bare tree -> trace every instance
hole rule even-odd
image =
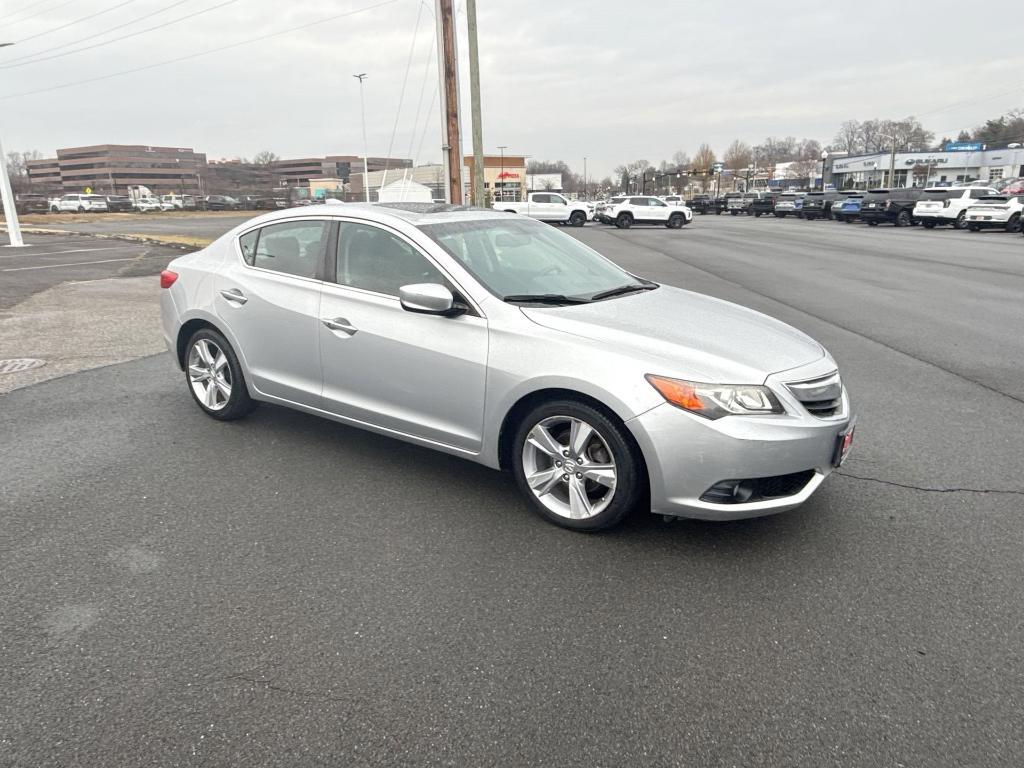
[[[856,120],[849,120],[842,123],[838,132],[834,138],[831,147],[835,150],[845,152],[849,154],[857,154],[863,151],[863,146],[861,142],[861,128],[860,123]]]
[[[678,150],[672,154],[672,162],[676,168],[680,168],[685,169],[691,167],[691,160],[688,154],[682,150]]]
[[[736,171],[745,170],[751,163],[753,159],[753,151],[749,145],[737,139],[732,142],[725,152],[723,159],[726,168]]]
[[[262,166],[269,166],[281,158],[274,152],[268,150],[264,150],[257,153],[253,158],[253,163]]]

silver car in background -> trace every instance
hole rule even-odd
[[[425,204],[332,204],[269,213],[242,224],[203,250],[175,259],[162,275],[162,320],[166,343],[196,404],[216,420],[244,417],[260,401],[279,404],[511,471],[529,504],[544,518],[570,529],[593,530],[610,527],[642,503],[658,514],[722,520],[758,516],[793,508],[805,501],[848,452],[853,433],[850,403],[835,362],[819,344],[792,327],[741,306],[635,277],[566,233],[527,218],[491,211]]]

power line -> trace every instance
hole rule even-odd
[[[135,0],[123,0],[123,2],[106,9],[87,15],[66,23],[43,31],[25,38],[15,41],[17,45],[56,32],[82,22],[95,18],[137,1]]]
[[[407,60],[407,64],[403,78],[394,125],[387,152],[385,156],[385,177],[389,167],[390,161],[402,109],[407,82],[415,49],[416,41],[422,15],[423,3],[419,4],[414,30]]]
[[[23,17],[14,21],[6,22],[7,27],[39,16],[50,11],[56,10],[65,6],[69,5],[73,2],[77,2],[79,0],[67,0],[51,6],[37,9],[35,13]],[[20,10],[2,17],[0,17],[0,21],[16,16],[23,12],[25,9]]]
[[[352,16],[392,4],[399,0],[385,0],[373,5],[324,18],[312,22],[240,41],[215,48],[109,74],[34,90],[0,96],[0,101],[59,90],[80,85],[101,81],[181,62],[224,51],[298,31],[317,25]]]
[[[415,167],[416,159],[420,157],[422,152],[422,147],[426,136],[430,121],[430,116],[432,115],[435,103],[439,94],[440,86],[438,85],[434,90],[428,110],[424,119],[423,129],[419,145],[416,154],[413,159]]]
[[[4,60],[0,68],[8,68],[21,65],[14,63],[30,59],[35,60],[39,57],[52,52],[64,49],[95,38],[104,36],[110,33],[168,11],[192,0],[178,0],[171,4],[129,21],[92,34],[82,38],[47,49]],[[49,59],[39,58],[40,61]],[[34,63],[33,60],[25,63]]]
[[[171,26],[186,20],[212,11],[233,3],[238,0],[226,0],[220,4],[205,8],[168,21],[109,40],[44,57],[36,58],[18,63],[5,63],[0,65],[0,69],[6,69],[19,67],[59,58],[80,52],[90,50],[127,39],[156,30]],[[168,7],[156,12],[160,13],[190,0],[180,0]],[[137,19],[121,26],[127,26],[141,20]],[[113,30],[108,30],[99,35],[106,34]]]
[[[407,155],[413,157],[412,153],[415,140],[424,97],[426,89],[426,85],[431,69],[431,64],[434,59],[434,55],[436,43],[436,36],[431,36],[431,43],[425,63],[423,77],[414,120],[410,135],[410,140]],[[422,8],[426,3],[421,3]],[[428,6],[427,11],[431,12]]]

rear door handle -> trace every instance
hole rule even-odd
[[[357,328],[350,324],[347,319],[340,317],[334,318],[322,318],[322,323],[332,331],[342,333],[348,336],[354,336],[357,332]]]
[[[236,303],[239,305],[245,304],[248,300],[246,296],[237,288],[221,290],[220,293],[225,300]]]

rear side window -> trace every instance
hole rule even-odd
[[[642,197],[636,197],[629,200],[630,204],[636,206],[647,206],[647,199]]]
[[[260,229],[255,249],[253,266],[301,277],[314,278],[327,238],[328,223],[324,221],[304,220],[270,225]]]
[[[970,192],[970,199],[980,199],[992,193],[988,190],[979,188],[980,189],[972,189]]]
[[[245,262],[251,266],[255,265],[255,255],[257,242],[259,234],[259,230],[254,230],[239,237],[239,245]]]
[[[535,194],[532,200],[536,203],[544,203],[544,204],[552,202],[551,195],[545,194]]]

